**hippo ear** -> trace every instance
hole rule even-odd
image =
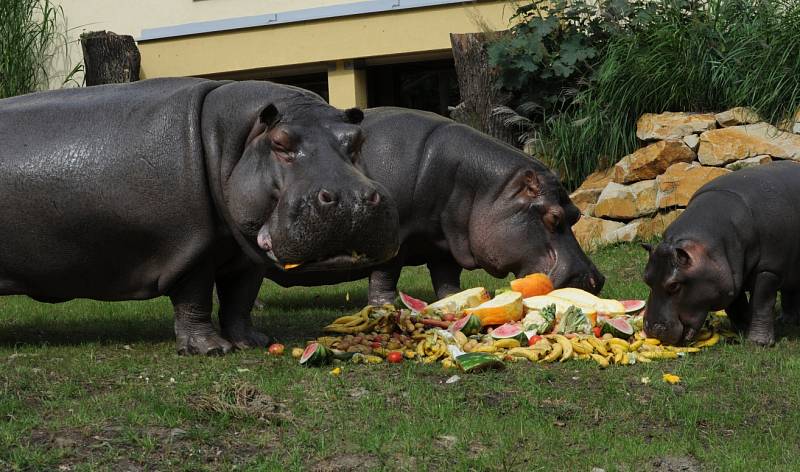
[[[281,115],[277,108],[276,108],[274,104],[269,104],[260,112],[259,116],[259,120],[261,124],[266,125],[266,128],[269,129],[275,126],[281,119]]]
[[[527,170],[524,174],[524,179],[525,191],[528,196],[534,197],[538,197],[541,193],[541,183],[539,178],[536,172],[532,170]]]
[[[652,253],[653,249],[652,245],[651,245],[647,243],[641,243],[641,247],[649,253]]]
[[[353,124],[360,124],[363,120],[364,116],[363,111],[358,108],[349,108],[344,111],[346,122]]]
[[[675,250],[675,259],[680,267],[685,268],[691,266],[692,262],[692,258],[688,252],[684,248],[676,247]]]

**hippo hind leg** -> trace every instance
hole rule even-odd
[[[779,322],[788,325],[800,326],[800,291],[791,291],[781,290],[781,303],[782,309],[781,314],[778,319]]]
[[[780,278],[771,272],[760,272],[756,277],[750,299],[750,311],[751,315],[750,324],[747,333],[747,339],[753,343],[765,346],[770,346],[774,344],[775,340],[774,325],[775,317],[774,312],[777,293],[780,286]]]
[[[202,268],[191,273],[175,287],[170,291],[169,295],[174,307],[175,319],[175,330],[178,353],[182,355],[221,355],[232,351],[233,346],[216,332],[211,320],[211,313],[212,309],[211,296],[213,285],[213,270],[209,268]]]
[[[242,349],[268,346],[272,340],[266,335],[256,330],[252,323],[251,311],[263,279],[263,272],[257,268],[248,268],[248,269],[217,278],[216,285],[220,303],[219,318],[223,336],[237,348]]]
[[[433,259],[426,264],[429,270],[434,290],[438,299],[441,299],[461,291],[460,280],[462,269],[453,258],[448,255],[440,258]]]

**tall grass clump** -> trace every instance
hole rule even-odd
[[[8,97],[28,93],[46,88],[49,81],[49,69],[53,60],[67,44],[66,32],[62,28],[63,10],[48,0],[0,0],[0,98]],[[74,73],[81,69],[77,65],[66,77],[70,81]]]
[[[736,106],[748,106],[756,110],[764,119],[777,124],[793,115],[800,106],[800,0],[664,0],[638,3],[635,19],[612,30],[604,44],[598,46],[597,58],[568,103],[539,122],[531,121],[529,134],[535,154],[560,172],[566,184],[574,189],[590,172],[610,165],[636,148],[635,122],[642,113],[672,111],[719,111]]]

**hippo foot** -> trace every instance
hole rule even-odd
[[[252,328],[242,329],[223,331],[224,337],[237,349],[265,348],[274,342],[274,340],[268,336]]]
[[[750,330],[747,335],[747,340],[755,344],[766,347],[773,346],[775,343],[775,338],[774,333],[770,332],[766,332],[761,330]]]
[[[369,294],[368,305],[379,306],[386,304],[394,304],[398,294],[395,292],[383,292],[376,294]]]
[[[215,333],[212,334],[196,334],[179,336],[177,340],[177,350],[179,355],[223,355],[233,351],[233,345]]]

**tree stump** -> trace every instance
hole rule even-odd
[[[87,86],[115,83],[124,83],[138,81],[139,77],[141,57],[133,37],[128,35],[118,35],[112,32],[100,31],[81,34],[80,38],[84,57],[85,79]]]
[[[495,107],[507,104],[510,100],[510,95],[501,93],[494,86],[495,71],[490,67],[485,45],[491,38],[490,34],[498,33],[469,33],[465,34],[450,34],[452,48],[459,87],[462,102],[451,116],[455,119],[518,148],[519,144],[512,130],[504,126],[502,118],[494,115],[493,111]]]

